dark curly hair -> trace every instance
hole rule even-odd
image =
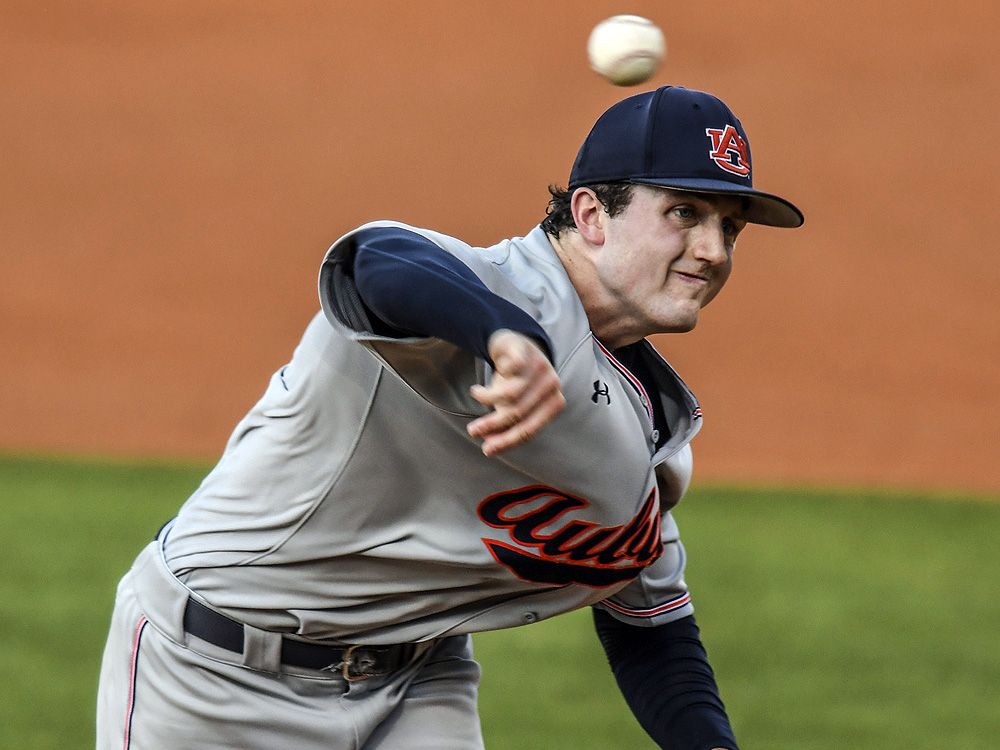
[[[541,228],[549,235],[557,239],[563,230],[575,231],[576,227],[571,210],[571,199],[575,190],[565,190],[555,185],[551,185],[547,188],[551,196]],[[627,182],[611,182],[582,186],[592,189],[609,215],[615,217],[625,210],[631,201],[634,185]]]

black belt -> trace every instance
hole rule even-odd
[[[397,670],[412,658],[415,648],[413,644],[403,644],[384,646],[327,646],[299,641],[283,637],[281,643],[281,662],[285,665],[340,672],[347,681],[357,681],[391,673]],[[208,607],[189,597],[184,614],[184,629],[188,633],[231,652],[242,653],[244,646],[244,625]]]

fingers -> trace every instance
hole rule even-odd
[[[501,331],[494,334],[490,341],[490,353],[495,365],[494,375],[488,386],[472,386],[469,393],[478,401],[491,409],[490,413],[471,422],[467,428],[470,436],[484,439],[482,450],[486,456],[492,456],[529,441],[564,408],[565,402],[558,376],[545,354],[531,338],[508,331]]]
[[[485,455],[490,456],[529,441],[554,417],[564,408],[565,402],[558,380],[553,371],[551,379],[547,376],[534,379],[526,390],[516,389],[508,390],[509,383],[505,383],[500,391],[506,395],[484,389],[475,389],[472,395],[485,405],[494,407],[490,413],[469,424],[468,431],[471,436],[485,439],[482,448]]]
[[[482,451],[485,456],[494,456],[516,446],[526,443],[536,436],[546,424],[563,409],[565,402],[560,392],[540,401],[523,417],[517,417],[513,412],[495,411],[490,416],[496,416],[498,420],[482,423],[470,423],[469,434],[474,437],[483,438]]]

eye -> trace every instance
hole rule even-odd
[[[693,206],[687,205],[680,205],[672,208],[672,213],[682,220],[691,220],[696,218],[696,212]]]

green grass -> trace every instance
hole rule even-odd
[[[706,644],[744,750],[860,750],[901,746],[911,750],[994,746],[1000,733],[1000,504],[979,500],[870,493],[719,488],[694,490],[676,512],[689,554],[688,577]],[[206,468],[10,459],[0,459],[0,670],[0,747],[33,750],[91,747],[97,672],[116,582],[134,555],[199,482]],[[653,748],[624,706],[591,629],[589,612],[576,612],[522,629],[477,635],[476,650],[484,669],[480,711],[489,750]]]

